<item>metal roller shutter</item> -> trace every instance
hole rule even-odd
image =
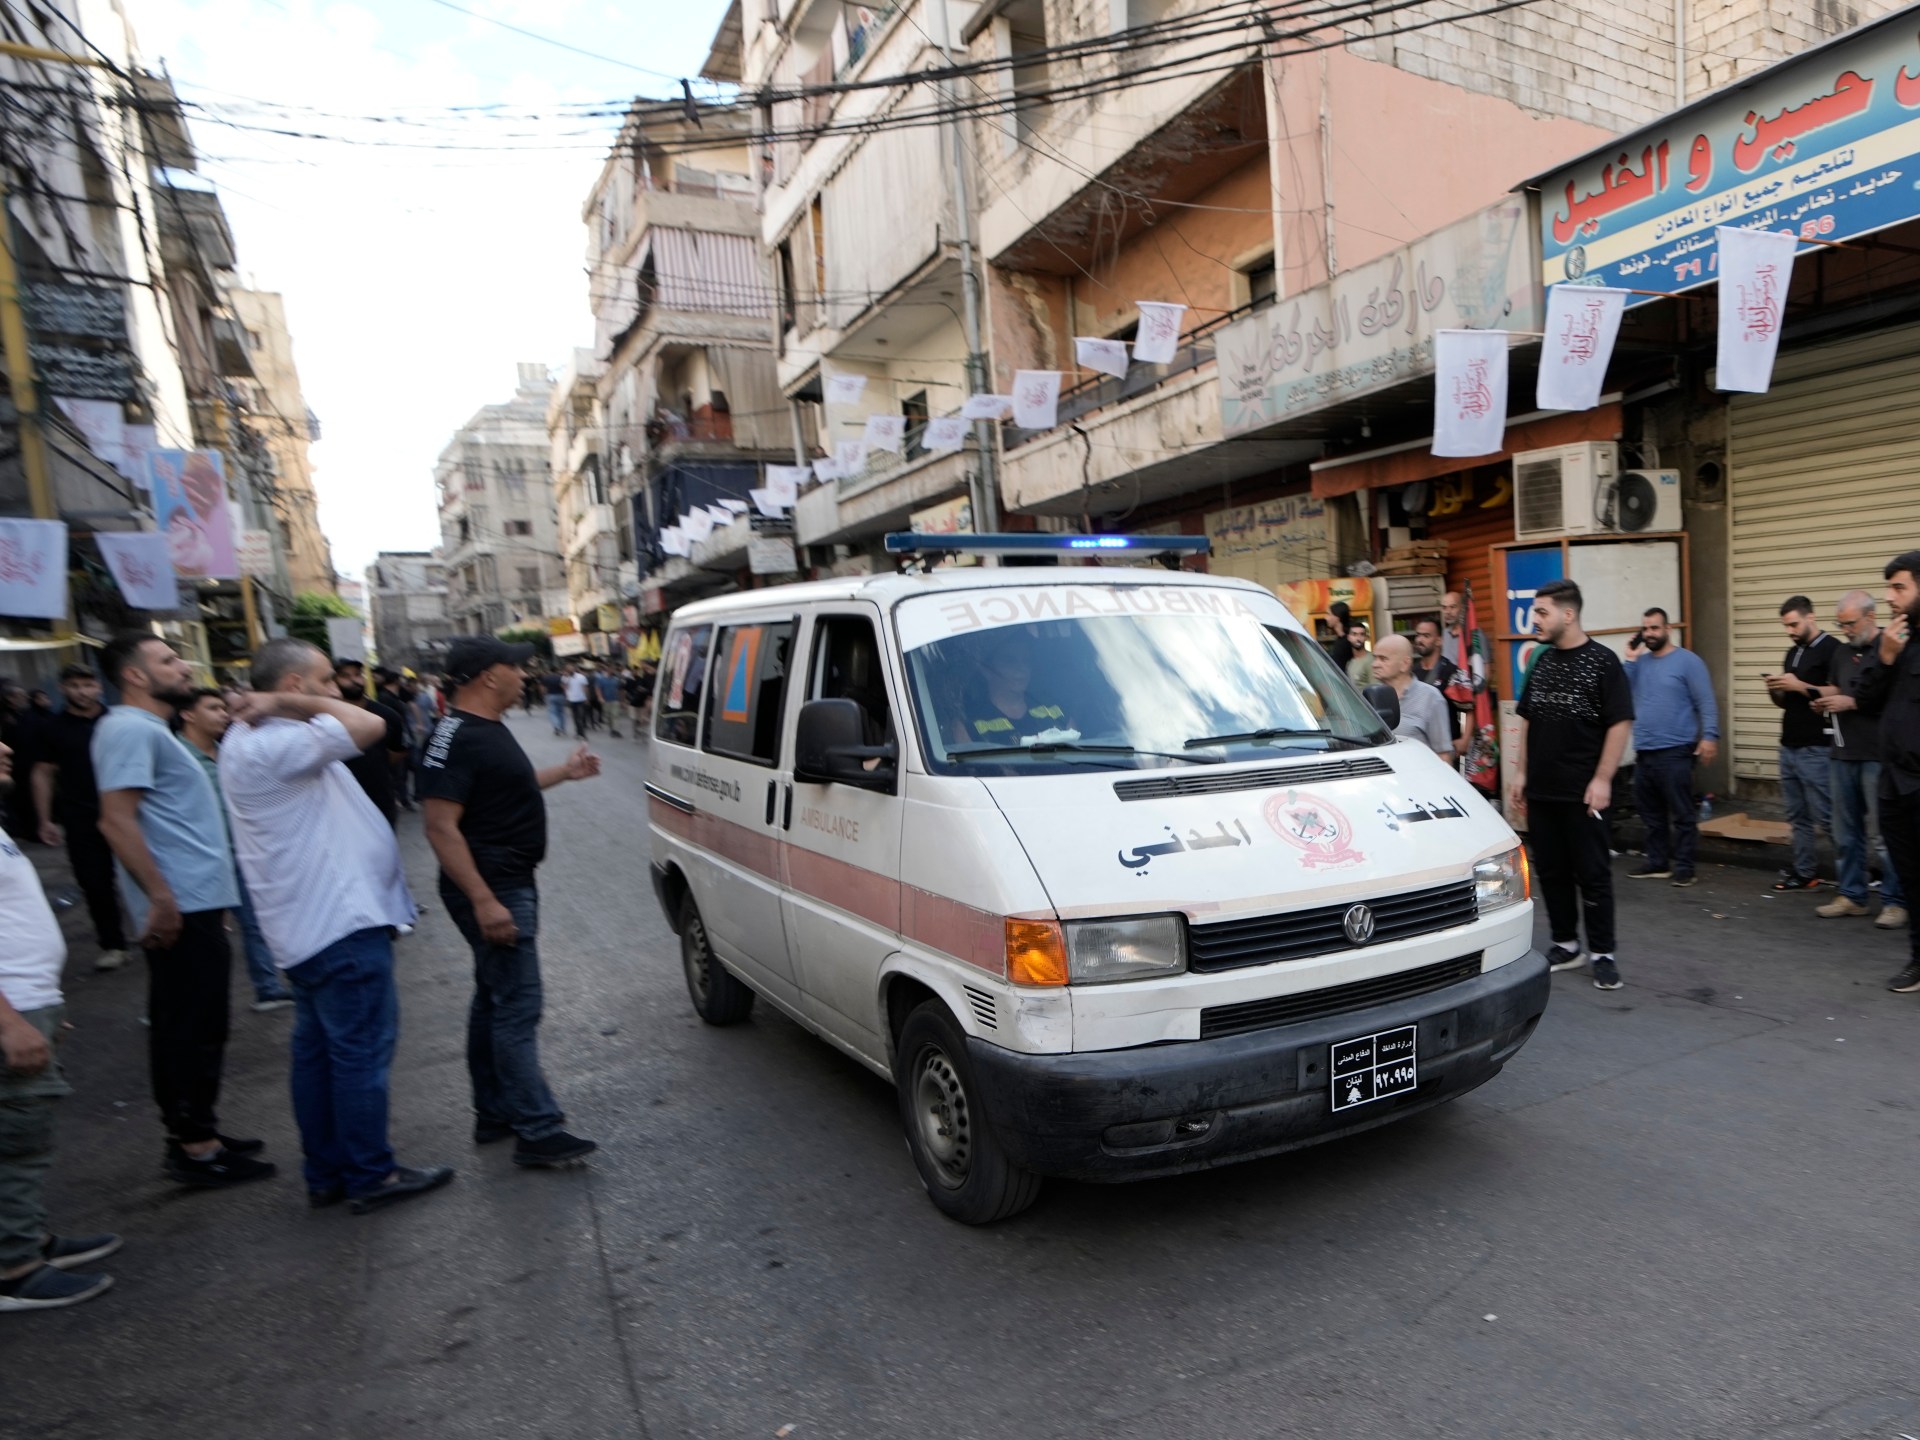
[[[1736,776],[1769,779],[1777,777],[1778,713],[1760,677],[1778,668],[1787,644],[1777,613],[1780,602],[1792,594],[1807,594],[1828,631],[1837,597],[1856,586],[1878,595],[1885,561],[1920,540],[1914,485],[1920,465],[1920,328],[1908,327],[1781,356],[1769,393],[1733,399],[1729,419],[1733,658],[1731,732]]]

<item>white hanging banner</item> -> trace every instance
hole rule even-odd
[[[690,549],[681,526],[676,525],[663,528],[659,534],[659,545],[663,553],[672,556],[686,556]]]
[[[1074,337],[1076,363],[1082,367],[1124,379],[1130,363],[1126,342],[1093,337]]]
[[[841,478],[837,461],[832,457],[812,460],[811,466],[814,477],[819,483],[827,483]]]
[[[796,503],[799,489],[812,475],[806,466],[769,465],[766,472],[766,489],[778,504],[790,506]]]
[[[722,505],[715,504],[705,507],[705,512],[711,521],[713,529],[721,529],[732,523],[734,516],[732,512]]]
[[[1627,297],[1625,291],[1603,287],[1558,284],[1550,289],[1536,395],[1536,409],[1574,411],[1596,408],[1607,369],[1616,341]]]
[[[964,402],[960,413],[962,418],[969,420],[984,420],[995,421],[1007,419],[1013,412],[1014,402],[1012,397],[994,394],[978,393],[971,396]]]
[[[1431,451],[1435,456],[1467,458],[1496,453],[1502,448],[1507,406],[1508,376],[1508,333],[1501,330],[1442,329],[1435,332],[1436,385],[1434,430]]]
[[[749,490],[749,496],[758,514],[772,518],[777,518],[786,514],[788,508],[786,504],[778,500],[769,489],[756,488]]]
[[[736,517],[748,513],[750,507],[747,501],[730,498],[723,498],[718,504],[731,515]]]
[[[921,447],[928,452],[944,452],[959,451],[963,446],[971,424],[961,416],[946,416],[929,419],[921,438]]]
[[[158,448],[156,426],[148,425],[125,425],[122,430],[120,458],[115,462],[122,474],[133,480],[139,490],[149,489],[149,454]]]
[[[1797,242],[1795,235],[1717,226],[1718,331],[1716,389],[1725,392],[1763,393],[1769,390]]]
[[[116,400],[82,399],[55,397],[58,404],[85,439],[88,448],[94,456],[118,469],[123,458],[125,424],[122,403]]]
[[[67,526],[63,521],[0,519],[0,616],[15,618],[62,619],[67,612]]]
[[[1180,329],[1186,305],[1158,302],[1136,302],[1140,314],[1132,356],[1137,363],[1165,364],[1172,361],[1178,347]]]
[[[862,474],[867,466],[868,448],[866,440],[842,440],[836,444],[835,461],[837,472],[841,478],[853,478]]]
[[[157,532],[116,533],[97,532],[95,538],[101,552],[128,605],[132,608],[153,611],[172,611],[178,606],[178,590],[166,536]]]
[[[705,540],[711,534],[714,527],[711,515],[703,508],[697,508],[680,517],[679,528],[690,544],[697,544]]]
[[[824,394],[826,404],[842,406],[856,404],[863,394],[868,378],[861,374],[833,374],[826,377]]]
[[[1014,423],[1021,428],[1039,430],[1054,428],[1057,423],[1058,400],[1062,378],[1060,372],[1019,370],[1015,372],[1013,400]]]
[[[886,451],[898,455],[903,453],[906,422],[904,415],[873,414],[866,418],[863,442],[870,450]]]

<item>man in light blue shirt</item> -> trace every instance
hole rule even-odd
[[[224,918],[239,898],[225,822],[211,782],[194,753],[169,727],[176,707],[193,697],[193,671],[171,646],[150,632],[130,632],[115,639],[103,652],[103,669],[123,698],[95,727],[90,748],[101,798],[100,830],[115,854],[125,903],[149,965],[149,1040],[152,1083],[168,1138],[164,1172],[179,1183],[205,1188],[222,1188],[272,1175],[275,1167],[254,1158],[262,1143],[221,1136],[215,1114],[228,1030],[230,952]]]
[[[1667,612],[1656,606],[1644,612],[1641,631],[1629,641],[1626,669],[1634,702],[1635,800],[1646,828],[1645,860],[1628,878],[1669,878],[1677,888],[1694,885],[1697,838],[1697,808],[1692,786],[1693,762],[1712,763],[1717,754],[1719,727],[1717,705],[1703,660],[1674,642]]]

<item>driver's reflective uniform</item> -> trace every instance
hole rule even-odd
[[[1066,713],[1060,706],[1041,700],[1030,701],[1024,716],[1017,718],[1006,716],[994,703],[984,687],[969,690],[966,700],[964,722],[969,743],[988,745],[1015,745],[1049,730],[1066,728]]]

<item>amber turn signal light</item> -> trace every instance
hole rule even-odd
[[[1004,921],[1006,977],[1013,983],[1036,986],[1065,986],[1070,978],[1063,932],[1057,922],[1008,918]]]

